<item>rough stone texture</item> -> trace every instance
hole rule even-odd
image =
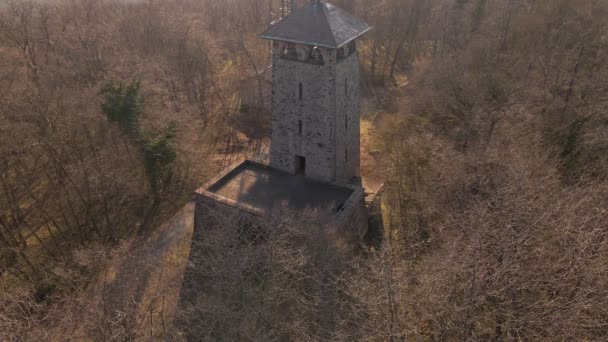
[[[221,189],[240,173],[245,172],[253,166],[262,170],[269,166],[248,161],[243,161],[231,166],[215,178],[196,191],[195,200],[195,231],[201,232],[210,227],[219,227],[224,226],[225,221],[248,223],[263,225],[265,221],[273,212],[265,205],[261,206],[257,203],[251,203],[239,200],[239,194],[234,198],[234,194],[230,193],[231,197],[223,196]],[[319,184],[314,192],[327,202],[327,196],[335,196],[341,203],[336,207],[326,208],[320,200],[315,208],[314,194],[310,193],[302,199],[309,201],[312,206],[306,206],[305,209],[318,209],[319,217],[319,223],[325,226],[328,233],[334,233],[360,239],[367,230],[367,212],[365,204],[365,195],[362,187],[348,184]],[[303,210],[301,205],[302,201],[285,201],[286,209],[292,209],[296,211]],[[280,177],[302,177],[285,174]],[[249,193],[244,188],[243,193]],[[295,193],[294,198],[299,197]]]
[[[355,239],[356,240],[360,239],[366,234],[368,227],[368,212],[365,203],[365,194],[362,187],[353,186],[353,193],[340,211],[335,215],[333,222],[330,222],[329,227],[342,236],[347,236]]]
[[[357,52],[352,54],[336,64],[336,81],[337,85],[336,98],[336,117],[337,123],[336,127],[337,131],[336,148],[337,153],[336,174],[336,179],[341,180],[349,181],[353,178],[360,178],[360,109],[359,64]]]
[[[237,205],[233,202],[227,201],[221,198],[214,197],[199,193],[195,198],[194,239],[199,240],[204,238],[204,232],[209,229],[224,227],[228,224],[233,223],[240,225],[245,224],[251,224],[262,225],[264,221],[260,212],[251,211],[246,208]]]
[[[333,232],[361,238],[368,228],[368,212],[366,206],[366,195],[361,185],[360,170],[359,64],[355,38],[370,29],[366,24],[323,1],[322,6],[308,5],[286,18],[282,24],[267,31],[279,30],[281,35],[294,33],[309,38],[319,32],[313,20],[303,20],[301,26],[297,18],[312,15],[327,21],[332,43],[328,45],[299,44],[297,39],[275,39],[272,46],[272,99],[270,165],[244,161],[230,167],[197,191],[195,231],[202,232],[207,225],[222,227],[222,220],[234,218],[259,224],[285,206],[294,213],[311,212],[319,218],[318,224]]]
[[[337,49],[318,48],[325,63],[321,65],[301,60],[282,58],[287,43],[275,41],[273,45],[273,76],[270,161],[272,167],[293,174],[298,170],[297,156],[303,156],[306,160],[305,176],[327,182],[347,182],[360,175],[359,162],[360,157],[359,146],[360,129],[359,124],[359,69],[357,52],[337,62]],[[300,99],[300,84],[302,89],[302,96]],[[302,131],[300,135],[300,120]]]
[[[182,285],[180,305],[187,310],[200,301],[201,295],[207,291],[199,273],[192,270],[198,266],[190,263],[208,256],[204,248],[196,244],[210,234],[223,234],[226,229],[235,229],[239,239],[250,239],[271,234],[275,218],[290,220],[295,228],[306,229],[314,225],[321,228],[329,235],[359,242],[368,232],[368,209],[366,205],[366,194],[360,180],[360,170],[359,66],[354,39],[345,46],[334,49],[273,42],[272,103],[270,165],[246,160],[233,164],[196,191],[193,246],[190,252],[190,262]],[[305,175],[293,175],[297,171],[296,156],[306,157]],[[379,201],[370,198],[370,209],[377,216],[381,213]],[[307,219],[305,225],[297,223],[303,218]],[[179,325],[193,323],[177,320]],[[299,94],[302,83],[302,99]],[[199,336],[187,336],[189,340]],[[243,88],[246,92],[248,85],[244,84]]]

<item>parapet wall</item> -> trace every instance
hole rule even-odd
[[[225,177],[229,177],[245,163],[259,164],[261,168],[269,166],[248,160],[244,160],[232,165],[197,191],[195,197],[195,238],[201,238],[204,231],[213,227],[222,227],[228,224],[246,224],[263,225],[268,221],[268,214],[263,211],[240,202],[219,195],[211,191],[216,186],[223,181]],[[327,233],[343,235],[358,239],[364,236],[368,226],[367,211],[365,204],[365,194],[362,187],[348,184],[328,184],[328,186],[335,186],[350,189],[352,193],[347,200],[327,222]]]
[[[353,193],[344,205],[332,219],[329,225],[334,232],[340,235],[350,236],[357,239],[362,238],[366,232],[368,227],[368,214],[365,202],[365,195],[363,187],[347,186],[352,188]]]
[[[239,226],[246,224],[262,225],[264,221],[263,217],[258,214],[249,211],[243,208],[237,207],[211,197],[203,195],[198,195],[195,199],[194,237],[196,240],[204,238],[204,232],[209,229],[213,229],[222,227]]]

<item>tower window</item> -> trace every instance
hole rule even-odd
[[[303,98],[303,84],[301,83],[299,83],[299,99],[302,100]]]
[[[346,149],[345,152],[345,161],[348,161],[348,149]]]
[[[349,117],[345,116],[345,129],[348,129],[348,118]]]
[[[348,96],[348,80],[349,79],[345,78],[345,95]]]
[[[296,154],[295,159],[295,169],[296,173],[301,174],[305,174],[306,172],[306,158],[303,156],[297,156]]]
[[[303,124],[302,120],[298,120],[298,133],[301,137],[303,130]]]

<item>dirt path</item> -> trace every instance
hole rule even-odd
[[[104,320],[108,330],[115,336],[128,336],[136,333],[159,336],[163,334],[163,329],[169,326],[174,316],[179,296],[182,275],[186,267],[194,225],[194,203],[190,202],[178,211],[168,220],[157,228],[145,242],[136,242],[120,247],[119,256],[106,271],[99,285],[94,291],[94,298],[99,300],[98,304],[103,313],[100,318]]]
[[[194,202],[189,202],[170,219],[164,223],[155,231],[150,239],[149,244],[151,245],[154,256],[160,259],[174,248],[187,236],[191,238],[194,226]]]

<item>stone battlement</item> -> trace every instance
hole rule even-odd
[[[265,164],[248,160],[242,160],[229,167],[196,191],[196,216],[195,225],[197,230],[213,222],[218,221],[218,216],[214,219],[210,213],[217,214],[218,209],[229,215],[241,215],[249,222],[259,222],[282,210],[297,212],[313,213],[320,224],[326,225],[329,232],[344,233],[361,237],[367,229],[367,218],[365,206],[365,196],[363,188],[357,185],[336,183],[323,183],[306,178],[302,175],[294,175],[274,169]]]

